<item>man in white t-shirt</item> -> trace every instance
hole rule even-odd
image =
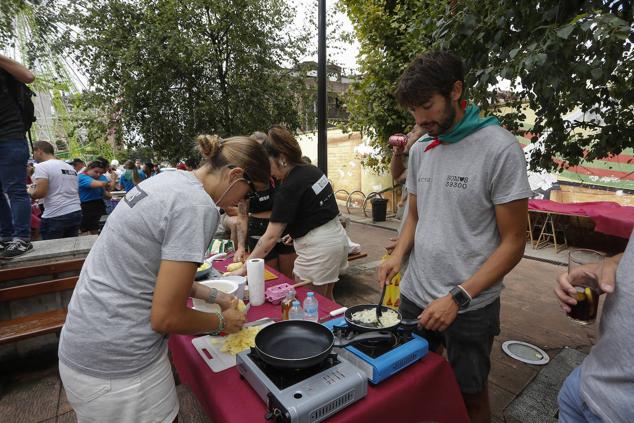
[[[28,190],[30,195],[33,199],[43,199],[44,211],[41,221],[41,235],[43,240],[71,237],[77,236],[82,215],[78,191],[77,173],[73,167],[55,157],[53,145],[45,141],[39,141],[33,144],[33,156],[38,161],[32,178],[35,186]]]

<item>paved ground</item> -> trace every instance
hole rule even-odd
[[[552,293],[555,275],[564,268],[545,262],[524,258],[506,279],[506,287],[502,296],[502,333],[496,340],[492,355],[492,368],[490,378],[490,388],[494,420],[503,422],[505,409],[533,380],[542,368],[521,363],[506,356],[501,349],[501,343],[509,339],[514,339],[534,343],[554,357],[566,346],[586,352],[595,339],[595,325],[588,327],[580,327],[569,321],[559,309]],[[75,421],[75,417],[67,402],[57,373],[56,354],[53,352],[9,369],[0,365],[0,420],[4,422],[58,422]],[[394,231],[386,228],[351,222],[348,229],[351,239],[361,244],[368,257],[353,262],[349,272],[336,286],[335,298],[346,306],[378,300],[379,292],[376,283],[376,268],[385,251],[384,246],[389,238],[395,235]],[[179,421],[201,421],[200,416],[191,413],[191,406],[185,406]],[[532,404],[522,406],[539,410],[543,406],[537,398]],[[181,392],[182,404],[191,402],[185,393]],[[516,421],[510,415],[507,421]],[[394,226],[394,221],[387,224]]]

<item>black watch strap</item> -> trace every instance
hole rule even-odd
[[[467,308],[471,302],[471,298],[469,294],[464,289],[459,286],[455,286],[450,292],[453,299],[461,310]]]

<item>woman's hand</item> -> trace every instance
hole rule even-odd
[[[244,262],[246,258],[246,252],[244,248],[238,248],[234,254],[233,258],[233,262]]]
[[[244,264],[238,269],[224,274],[227,274],[233,276],[245,276],[247,275],[247,271],[246,264]]]
[[[232,307],[234,300],[237,302],[238,300],[235,296],[221,291],[218,291],[218,293],[216,297],[216,303],[220,306],[222,311],[224,311]]]
[[[246,318],[245,313],[238,311],[238,301],[236,297],[230,304],[230,306],[228,309],[224,310],[222,314],[224,319],[224,327],[223,331],[227,333],[235,333],[240,331],[245,322]]]

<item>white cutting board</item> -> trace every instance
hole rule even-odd
[[[226,337],[206,335],[192,339],[192,344],[205,362],[213,372],[217,373],[232,367],[236,365],[236,356],[232,354],[220,351],[224,343]]]
[[[236,356],[227,352],[222,352],[221,349],[227,337],[206,335],[192,339],[192,344],[198,352],[201,357],[213,372],[217,373],[232,367],[236,366]],[[267,320],[256,326],[266,326],[274,322]]]

